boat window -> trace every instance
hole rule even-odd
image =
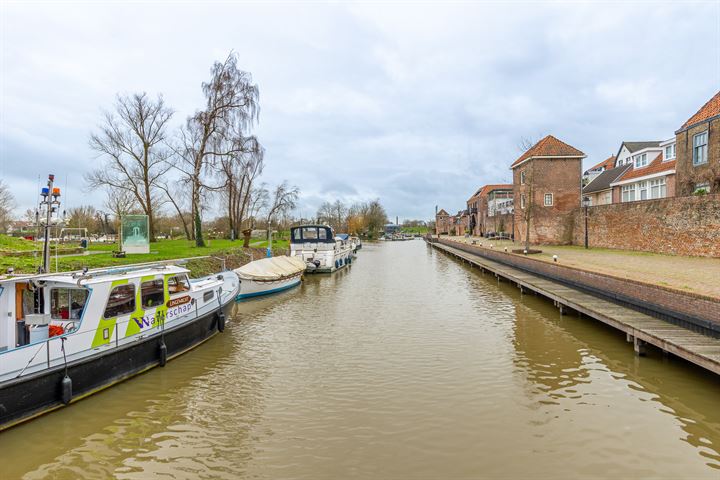
[[[327,240],[328,236],[327,233],[328,233],[326,228],[320,228],[319,231],[319,239],[322,240]]]
[[[316,227],[304,227],[303,230],[302,234],[304,242],[305,241],[312,241],[317,240],[318,236],[317,229]]]
[[[294,241],[300,241],[301,239],[301,229],[297,228],[292,230],[292,236]]]
[[[53,288],[50,293],[51,301],[51,318],[63,320],[77,320],[81,319],[89,294],[88,290],[76,288]]]
[[[111,291],[104,314],[104,318],[111,318],[131,313],[135,310],[135,286],[132,284],[118,285]]]
[[[154,308],[163,304],[164,302],[164,284],[163,279],[156,279],[150,281],[142,282],[141,287],[141,292],[142,308]]]
[[[168,288],[171,295],[176,293],[180,293],[190,291],[190,283],[187,275],[176,275],[168,279]]]
[[[214,295],[214,291],[212,290],[211,290],[204,293],[203,298],[204,302],[208,302],[208,301],[212,300],[212,299]]]
[[[38,294],[38,289],[32,290],[26,288],[22,290],[22,309],[25,314],[33,314],[42,312],[40,301],[42,300],[43,296]]]

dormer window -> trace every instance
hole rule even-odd
[[[647,155],[648,154],[645,153],[637,155],[633,157],[635,164],[635,168],[639,168],[642,167],[647,166],[648,162],[647,161]]]
[[[676,145],[677,144],[673,143],[672,144],[665,146],[664,153],[664,160],[667,160],[674,159],[676,155],[675,150],[676,152]]]

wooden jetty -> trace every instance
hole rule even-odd
[[[476,267],[493,274],[500,280],[501,278],[516,284],[522,292],[528,291],[539,294],[552,300],[562,315],[570,309],[611,326],[625,333],[627,341],[633,343],[636,354],[645,356],[645,346],[649,344],[720,375],[720,339],[704,335],[673,324],[570,287],[549,279],[436,242],[427,242],[432,246]]]

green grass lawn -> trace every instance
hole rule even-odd
[[[186,258],[205,256],[249,258],[248,254],[242,252],[242,240],[233,241],[224,239],[208,240],[206,247],[196,247],[193,241],[182,239],[158,241],[150,244],[150,254],[135,254],[122,258],[112,258],[112,251],[117,250],[117,244],[91,244],[86,255],[59,257],[57,261],[57,267],[58,271],[78,270],[84,267],[92,268]],[[34,273],[41,263],[41,256],[14,257],[10,256],[3,256],[0,252],[0,272],[4,272],[9,267],[13,267],[16,273]],[[276,254],[287,247],[287,241],[273,241],[273,248]],[[208,273],[206,269],[213,268],[207,264],[212,262],[204,261],[201,273]],[[55,272],[56,262],[54,255],[51,259],[51,270]],[[219,270],[222,262],[218,260],[212,260],[216,264],[215,271]],[[259,245],[252,246],[265,248],[266,241]]]
[[[38,250],[42,248],[42,244],[38,242],[27,240],[23,238],[13,237],[5,235],[0,235],[0,252],[5,251],[27,251]]]

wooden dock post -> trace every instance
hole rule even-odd
[[[634,337],[634,350],[637,356],[645,356],[646,354],[646,342],[645,342],[641,340],[636,337]]]

